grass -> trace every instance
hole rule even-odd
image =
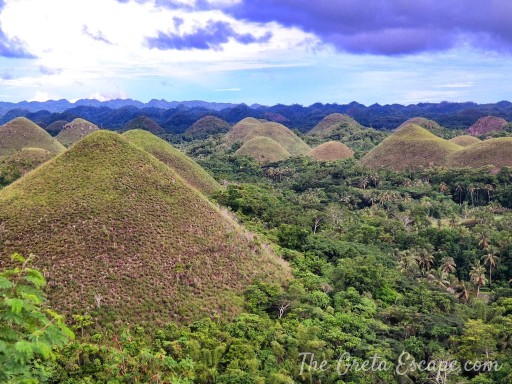
[[[0,158],[0,177],[9,183],[10,183],[54,157],[55,155],[44,149],[40,148],[23,148],[23,149],[8,156]]]
[[[468,134],[475,136],[483,135],[490,132],[501,131],[503,127],[507,125],[507,121],[502,118],[491,116],[481,118],[467,130]]]
[[[31,121],[23,117],[19,117],[12,120],[6,124],[0,127],[0,157],[7,156],[12,154],[24,148],[41,148],[53,153],[58,153],[64,151],[65,149],[61,144],[51,137],[49,133]]]
[[[308,154],[311,149],[307,144],[288,128],[281,124],[273,122],[262,122],[253,118],[246,118],[235,125],[227,134],[225,138],[228,143],[233,144],[239,142],[245,143],[254,138],[259,136],[269,138],[273,140],[283,147],[291,156],[304,156]]]
[[[427,130],[437,136],[448,139],[453,136],[453,130],[448,130],[444,128],[436,122],[422,117],[415,117],[407,120],[396,129],[412,124],[419,126]]]
[[[336,113],[334,113],[327,116],[318,123],[309,133],[310,134],[316,136],[325,138],[329,138],[334,135],[341,130],[342,131],[349,129],[365,129],[365,127],[360,124],[348,115]]]
[[[334,161],[354,156],[354,151],[341,142],[333,141],[329,141],[318,146],[311,150],[309,154],[311,157],[318,161]]]
[[[69,123],[68,122],[64,120],[58,120],[53,122],[44,128],[47,132],[54,136],[58,134],[59,132],[63,130],[65,125]]]
[[[140,129],[150,132],[156,135],[166,134],[166,131],[160,125],[150,118],[145,116],[140,116],[127,122],[123,128],[123,132],[131,130]]]
[[[65,125],[64,129],[54,138],[66,147],[69,147],[83,138],[89,134],[99,129],[97,126],[90,122],[80,118],[76,118],[71,122]]]
[[[126,131],[123,135],[126,139],[148,152],[177,172],[188,184],[205,194],[210,195],[220,190],[221,188],[217,181],[194,161],[164,140],[159,138],[147,131],[139,130]]]
[[[223,120],[217,117],[213,116],[205,116],[197,121],[193,124],[185,131],[185,135],[195,139],[203,139],[209,136],[221,133],[227,133],[231,128],[230,124]]]
[[[270,138],[258,136],[251,139],[242,145],[234,154],[238,156],[248,156],[263,164],[276,162],[287,159],[292,155],[278,143]]]
[[[481,142],[481,140],[473,136],[467,135],[461,135],[463,136],[458,136],[451,139],[449,141],[453,143],[462,147],[467,147]]]
[[[452,154],[449,160],[449,166],[453,168],[458,168],[467,167],[478,168],[492,165],[499,168],[506,166],[512,166],[512,138],[494,138],[496,139],[485,140],[465,148],[457,153]]]
[[[449,156],[463,148],[433,134],[424,128],[414,124],[410,124],[401,127],[361,159],[361,164],[370,168],[386,168],[397,171],[402,171],[410,169],[427,168],[433,166],[442,166],[447,165]]]
[[[128,323],[140,323],[159,326],[173,320],[185,322],[217,313],[226,318],[241,312],[240,301],[231,299],[239,296],[254,278],[281,284],[291,276],[286,264],[257,242],[224,211],[220,210],[196,190],[184,183],[179,175],[162,162],[116,133],[97,130],[64,153],[44,164],[9,186],[0,191],[0,269],[9,265],[9,255],[16,251],[25,254],[36,253],[36,266],[42,269],[48,280],[48,294],[52,307],[69,315],[89,313],[97,317],[99,324],[118,328]]]

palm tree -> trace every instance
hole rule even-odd
[[[470,295],[470,291],[465,281],[459,281],[456,287],[455,286],[455,291],[457,298],[461,300],[462,302],[466,303],[469,301]]]
[[[368,177],[364,177],[360,180],[359,185],[359,187],[365,190],[369,183]]]
[[[497,251],[493,250],[490,250],[487,255],[483,256],[482,259],[484,263],[485,264],[489,266],[489,284],[491,288],[492,286],[492,272],[493,268],[495,268],[500,259],[497,255]]]
[[[424,249],[419,249],[417,252],[417,262],[422,272],[424,275],[426,270],[430,270],[434,262],[434,258],[433,256],[428,250]]]
[[[459,204],[462,204],[462,195],[463,189],[461,185],[459,184],[457,184],[455,190],[458,193],[459,197]]]
[[[489,245],[489,241],[490,241],[489,235],[485,232],[483,232],[482,231],[480,240],[478,244],[482,249],[486,249]]]
[[[489,203],[491,200],[491,193],[493,192],[494,188],[491,184],[485,184],[484,188],[487,192],[488,200]]]
[[[448,191],[449,187],[445,182],[441,182],[441,184],[439,186],[439,191],[442,193],[444,193]]]
[[[479,298],[480,288],[486,284],[487,283],[487,279],[485,275],[485,268],[478,261],[478,264],[474,265],[471,270],[469,275],[472,282],[474,282],[477,286],[477,298]]]
[[[441,269],[444,273],[449,274],[455,272],[456,268],[456,264],[453,258],[454,257],[444,257],[441,261]]]
[[[417,267],[417,257],[414,253],[409,250],[405,250],[403,251],[399,251],[396,255],[401,272],[410,275],[414,275],[414,271]]]
[[[474,205],[474,194],[476,190],[476,187],[472,185],[468,188],[468,191],[470,194],[472,205]]]

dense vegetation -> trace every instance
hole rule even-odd
[[[68,323],[78,338],[56,348],[55,359],[32,358],[28,363],[45,371],[40,381],[52,383],[270,383],[275,384],[298,383],[510,383],[512,379],[512,235],[512,168],[452,169],[437,167],[400,172],[382,169],[370,170],[361,166],[357,160],[373,143],[369,137],[352,146],[357,157],[331,162],[319,162],[307,157],[298,157],[263,165],[245,157],[234,156],[238,145],[226,146],[221,136],[190,142],[175,136],[175,142],[227,187],[214,194],[214,200],[232,211],[262,242],[270,244],[292,267],[294,278],[284,285],[257,279],[246,285],[240,300],[243,310],[235,319],[213,314],[195,322],[173,322],[154,328],[135,323],[123,329],[101,329],[96,324],[100,311],[82,311],[68,315]],[[431,363],[426,370],[412,364],[412,358],[418,365],[422,360]],[[446,365],[456,362],[461,370],[447,369]],[[362,368],[367,360],[375,366]]]

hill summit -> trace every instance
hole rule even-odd
[[[155,135],[160,135],[166,133],[165,129],[160,126],[160,125],[150,118],[146,116],[139,116],[127,122],[124,127],[122,131],[127,131],[131,130],[140,129],[150,132]]]
[[[467,147],[451,155],[449,162],[449,166],[453,168],[458,168],[467,167],[478,168],[488,166],[493,166],[497,168],[500,168],[505,166],[512,167],[512,138],[508,137],[504,138],[498,138],[482,141]]]
[[[76,118],[71,122],[65,125],[58,135],[54,138],[67,148],[89,134],[99,129],[96,125],[86,120],[80,118]]]
[[[194,123],[185,131],[185,135],[197,139],[201,138],[205,138],[209,136],[221,133],[225,133],[229,131],[232,127],[227,122],[217,117],[213,116],[205,116]]]
[[[333,141],[329,141],[318,146],[311,150],[309,154],[311,157],[318,161],[334,161],[342,159],[351,157],[354,155],[354,151],[341,142]]]
[[[237,298],[254,278],[280,283],[289,277],[284,263],[265,248],[253,242],[252,237],[227,214],[222,212],[197,191],[186,184],[177,173],[154,157],[115,133],[97,130],[67,151],[0,191],[0,268],[9,264],[9,255],[14,252],[37,255],[35,266],[43,270],[48,280],[48,295],[53,307],[68,314],[92,313],[102,323],[114,327],[127,323],[163,324],[173,320],[185,321],[218,313],[226,318],[240,311],[241,300]]]
[[[396,131],[368,153],[361,160],[361,164],[370,168],[386,168],[398,171],[403,171],[409,169],[425,168],[433,166],[439,166],[446,165],[449,157],[453,153],[461,149],[461,147],[437,136],[425,129],[415,124],[408,124],[397,129]]]
[[[151,154],[164,163],[176,171],[187,183],[205,194],[209,195],[220,190],[220,186],[217,181],[195,162],[190,158],[175,148],[169,143],[164,140],[159,138],[147,131],[138,129],[129,131],[123,134],[124,138]]]
[[[242,156],[248,156],[263,164],[276,162],[284,160],[292,155],[278,143],[270,138],[267,137],[257,136],[244,143],[235,153],[235,155]]]
[[[324,138],[331,137],[339,131],[359,129],[365,129],[365,127],[360,124],[351,117],[345,114],[334,113],[328,115],[321,120],[314,128],[309,131],[309,134],[320,137]]]
[[[235,125],[227,134],[225,138],[228,143],[233,144],[237,142],[245,143],[256,137],[266,137],[271,139],[280,145],[292,156],[300,156],[307,155],[311,148],[300,138],[293,132],[282,124],[271,122],[262,122],[253,118],[246,118]]]
[[[23,117],[18,117],[0,127],[0,157],[10,155],[24,148],[40,148],[46,150],[51,153],[58,154],[66,149],[58,142],[46,131],[31,121]]]
[[[503,127],[507,125],[507,121],[502,118],[491,116],[480,118],[477,122],[476,122],[467,130],[468,134],[475,136],[480,136],[491,132],[502,131]]]

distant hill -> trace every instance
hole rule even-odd
[[[43,271],[48,281],[47,293],[53,308],[68,315],[90,313],[102,325],[114,330],[128,324],[162,325],[174,320],[189,321],[219,313],[224,319],[242,311],[242,293],[254,278],[279,284],[290,276],[284,262],[260,245],[225,212],[221,211],[196,190],[184,183],[179,175],[166,165],[118,134],[100,130],[86,137],[62,154],[0,191],[0,269],[10,265],[9,255],[15,252],[36,254],[35,265]]]
[[[320,121],[309,133],[309,134],[321,137],[329,138],[340,131],[345,131],[349,129],[364,129],[364,127],[348,115],[336,113],[334,113],[327,116]]]
[[[289,152],[278,143],[272,139],[268,137],[257,136],[244,143],[234,154],[238,156],[248,156],[263,164],[276,162],[284,160],[291,156]]]
[[[467,130],[468,134],[475,136],[479,136],[483,135],[487,133],[500,131],[507,125],[507,121],[502,118],[491,116],[488,116],[481,118],[475,123]]]
[[[77,142],[89,134],[99,129],[97,126],[90,122],[80,118],[77,118],[72,121],[64,126],[64,129],[54,138],[66,147],[68,147]]]
[[[253,118],[246,118],[237,123],[226,135],[225,138],[227,142],[233,144],[238,142],[245,143],[254,138],[259,136],[269,138],[273,140],[283,147],[291,156],[300,156],[307,155],[311,149],[307,144],[288,128],[278,123],[272,122],[262,122]]]
[[[63,130],[65,125],[69,123],[65,120],[58,120],[51,123],[44,128],[50,135],[55,136]]]
[[[397,171],[403,171],[408,169],[427,168],[433,166],[441,166],[447,164],[449,156],[453,153],[462,149],[462,147],[436,136],[424,128],[414,124],[409,124],[398,129],[381,143],[362,158],[360,162],[364,166],[371,168],[386,168]]]
[[[140,116],[127,122],[122,131],[127,131],[131,130],[140,129],[145,130],[153,134],[158,135],[165,134],[166,132],[162,127],[153,120],[146,116]]]
[[[0,157],[12,154],[24,148],[41,148],[53,153],[58,153],[64,151],[65,149],[59,142],[52,138],[50,134],[40,127],[31,121],[23,117],[19,117],[0,127]]]
[[[506,138],[497,138],[483,141],[468,147],[451,155],[449,162],[449,166],[453,168],[469,167],[478,168],[492,165],[499,168],[506,166],[512,167],[512,138],[508,137]]]
[[[309,154],[311,157],[318,161],[334,161],[342,159],[352,157],[355,152],[344,144],[336,141],[329,141],[318,146],[311,150]]]
[[[211,135],[228,132],[231,128],[231,125],[224,120],[214,116],[205,116],[197,121],[193,124],[185,131],[185,135],[195,139],[205,138]]]
[[[124,138],[151,154],[174,170],[189,184],[203,193],[209,195],[220,190],[221,188],[217,181],[195,162],[170,144],[164,140],[159,138],[147,131],[138,129],[129,131],[123,134]]]
[[[452,137],[449,135],[450,131],[444,128],[436,122],[432,120],[427,119],[423,117],[415,117],[407,120],[401,124],[398,128],[408,125],[413,124],[417,125],[427,130],[437,136],[448,139]]]
[[[6,156],[0,158],[0,179],[5,183],[11,183],[28,172],[54,157],[55,155],[44,149],[40,148],[24,148],[10,155]]]
[[[467,135],[461,135],[463,136],[458,136],[451,139],[449,141],[453,143],[462,147],[467,147],[481,142],[482,141],[473,136]]]

